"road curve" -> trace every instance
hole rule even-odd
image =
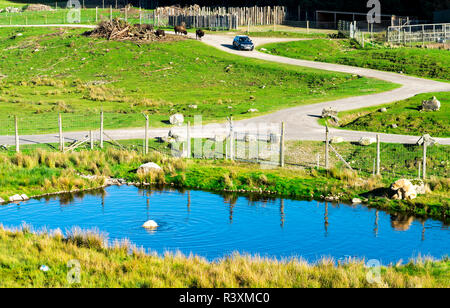
[[[226,52],[245,57],[324,70],[360,75],[366,77],[378,79],[402,85],[397,89],[381,93],[354,97],[285,109],[269,114],[235,122],[233,127],[235,131],[244,131],[256,125],[262,127],[268,123],[279,123],[284,120],[286,127],[286,138],[292,140],[324,140],[324,129],[317,121],[321,114],[323,108],[330,107],[338,111],[343,111],[378,105],[403,100],[421,93],[450,91],[450,83],[446,83],[399,74],[349,66],[295,59],[267,54],[256,51],[239,51],[231,48],[232,36],[222,35],[208,35],[202,39],[204,43]],[[224,134],[228,132],[228,128],[223,125],[211,124],[205,125],[202,130],[198,127],[193,129],[192,136],[210,137],[219,134]],[[142,138],[144,134],[143,129],[120,129],[106,131],[108,135],[117,140]],[[335,129],[330,129],[331,136],[339,136],[348,141],[357,141],[363,136],[375,137],[376,133]],[[21,136],[21,143],[50,143],[59,142],[56,134]],[[387,134],[380,134],[382,141],[392,143],[414,143],[418,140],[418,136]],[[266,38],[253,38],[256,46],[269,43],[293,41],[299,39]],[[67,141],[82,139],[88,132],[73,132],[64,134]],[[158,137],[167,135],[168,129],[151,129],[150,137]],[[15,139],[11,136],[0,136],[0,144],[13,144]],[[82,25],[46,25],[46,27],[64,27],[91,28],[94,26]],[[439,143],[450,145],[450,138],[436,138]]]

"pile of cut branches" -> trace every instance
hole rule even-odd
[[[122,41],[130,40],[135,41],[142,41],[171,40],[171,38],[167,37],[159,37],[155,34],[154,29],[152,25],[147,24],[139,25],[141,24],[131,25],[127,21],[116,18],[112,20],[107,20],[100,22],[94,30],[86,32],[83,34],[90,37],[105,38],[109,40]]]

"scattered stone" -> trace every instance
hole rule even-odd
[[[379,112],[386,113],[387,112],[387,108],[382,107],[384,108],[379,109]]]
[[[395,124],[391,124],[391,127],[394,129],[398,127],[398,125],[394,123]]]
[[[169,123],[173,125],[177,125],[179,126],[183,124],[184,120],[184,116],[181,114],[175,114],[171,116],[169,120],[171,122]]]
[[[233,107],[231,106],[227,106],[228,109],[233,109]]]
[[[23,194],[19,196],[21,197],[23,201],[26,201],[30,199],[26,194]]]
[[[5,202],[5,200],[1,198],[0,199],[0,204],[4,204]]]
[[[188,107],[191,109],[198,109],[198,106],[196,105],[189,105]]]
[[[392,199],[397,200],[411,200],[416,198],[417,197],[417,193],[414,185],[409,180],[405,179],[400,179],[391,185],[391,190],[395,191],[395,193],[392,197]]]
[[[22,197],[20,195],[16,194],[17,195],[14,195],[10,197],[9,198],[9,202],[18,202],[23,201]]]
[[[40,271],[45,272],[47,272],[51,269],[46,265],[41,265],[40,270]]]
[[[344,138],[340,137],[334,137],[331,139],[331,143],[334,144],[340,143],[344,142]]]
[[[260,50],[264,52],[265,51],[267,51],[267,49],[265,48],[260,48]]]
[[[161,171],[162,169],[160,166],[155,163],[151,162],[144,164],[139,167],[137,171],[139,173],[147,174],[148,173],[154,171]]]
[[[148,221],[143,224],[143,226],[144,228],[149,229],[154,229],[158,227],[158,225],[155,221],[151,220]]]
[[[250,109],[246,112],[249,113],[253,113],[258,112],[258,109]]]
[[[428,134],[424,134],[417,142],[417,145],[423,145],[424,143],[428,146],[431,146],[437,143],[437,141]]]
[[[366,146],[371,145],[371,144],[376,142],[376,139],[372,137],[363,137],[359,140],[359,144],[363,146]]]
[[[361,204],[362,202],[362,200],[358,198],[353,198],[352,200],[352,204]]]
[[[426,100],[422,101],[422,110],[425,111],[439,111],[441,106],[441,104],[439,100],[434,96],[433,97],[431,100]]]

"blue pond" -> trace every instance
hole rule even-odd
[[[110,241],[126,238],[138,246],[159,253],[180,251],[185,254],[191,253],[213,260],[236,252],[279,258],[300,257],[313,263],[324,256],[337,260],[353,257],[379,260],[384,264],[408,260],[419,255],[440,258],[449,254],[450,242],[450,231],[448,226],[439,221],[392,215],[362,206],[353,206],[312,201],[304,201],[281,199],[257,199],[253,196],[222,195],[201,191],[180,191],[168,189],[139,189],[133,186],[112,186],[105,190],[75,195],[69,195],[0,206],[0,223],[7,227],[18,227],[25,222],[38,230],[42,228],[67,230],[75,226],[85,229],[97,229],[108,234]],[[154,220],[161,226],[155,231],[148,231],[140,226],[148,219]]]

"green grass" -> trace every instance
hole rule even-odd
[[[318,40],[301,41],[269,44],[258,48],[266,48],[268,53],[294,58],[325,62],[342,64],[386,71],[401,72],[411,75],[447,81],[447,83],[450,79],[450,51],[446,50],[432,49],[410,48],[402,47],[398,48],[378,47],[362,49],[347,40],[332,40],[316,39]]]
[[[362,261],[350,260],[335,265],[332,259],[325,259],[313,265],[297,259],[282,262],[264,258],[237,255],[211,263],[197,256],[186,257],[180,254],[160,256],[149,255],[126,241],[109,246],[104,244],[105,238],[97,232],[84,232],[76,229],[65,238],[59,233],[46,232],[39,234],[32,233],[29,227],[25,226],[20,231],[11,231],[0,228],[0,287],[31,287],[35,288],[64,287],[110,287],[146,288],[161,287],[202,288],[233,288],[244,287],[248,288],[277,287],[367,288],[388,287],[396,288],[429,287],[445,288],[450,286],[449,268],[450,262],[446,258],[440,261],[425,259],[416,260],[404,265],[392,265],[380,268],[380,283],[369,283],[367,277],[369,270]],[[70,284],[67,277],[75,271],[67,266],[71,260],[78,260],[79,280]],[[47,272],[43,272],[38,269],[45,264],[51,269]]]
[[[441,92],[439,93],[430,93],[417,95],[411,98],[391,104],[387,104],[378,106],[348,111],[339,113],[340,123],[340,128],[353,130],[379,132],[397,134],[403,134],[420,136],[424,134],[429,134],[434,137],[450,137],[450,92]],[[435,95],[441,103],[441,109],[438,111],[421,111],[422,101],[431,99]],[[387,112],[383,113],[379,111],[382,108],[386,108]],[[395,124],[399,127],[393,128],[391,124]]]
[[[350,96],[374,93],[394,89],[396,85],[373,79],[359,78],[346,74],[322,71],[244,58],[226,53],[193,40],[138,45],[130,42],[118,42],[89,38],[81,36],[82,30],[69,30],[61,32],[57,29],[11,29],[0,29],[0,79],[0,117],[10,129],[13,121],[6,116],[20,112],[21,128],[26,134],[35,133],[55,132],[57,112],[63,113],[64,122],[70,126],[64,130],[94,129],[98,127],[98,114],[102,108],[107,113],[111,113],[111,121],[106,121],[105,125],[111,128],[142,127],[144,122],[141,112],[150,113],[150,126],[164,126],[170,115],[177,112],[185,114],[188,120],[200,113],[205,121],[224,121],[231,113],[237,120],[293,106],[315,103]],[[251,108],[259,109],[258,113],[246,113]],[[198,109],[189,109],[192,104],[198,105]],[[12,38],[16,33],[23,33],[23,36]],[[1,126],[0,134],[4,134],[5,126]]]

